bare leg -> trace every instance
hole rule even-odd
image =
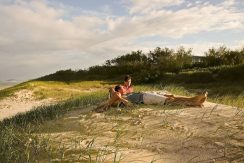
[[[171,94],[165,94],[164,96],[171,98],[173,98],[175,96]]]
[[[168,103],[172,103],[184,105],[197,106],[203,106],[203,104],[206,100],[207,98],[208,92],[204,92],[203,94],[197,96],[191,97],[183,97],[177,96],[169,97],[166,102]]]

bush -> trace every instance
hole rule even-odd
[[[191,73],[191,72],[189,73],[181,73],[177,75],[174,76],[173,79],[175,82],[192,83],[205,83],[212,82],[214,81],[213,74],[212,76],[211,72],[195,72]]]
[[[219,70],[218,75],[218,79],[222,80],[233,81],[244,81],[244,64],[240,65],[239,65],[231,67],[225,67]]]

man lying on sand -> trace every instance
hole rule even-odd
[[[191,97],[176,96],[171,94],[163,93],[160,94],[148,92],[137,93],[133,93],[129,94],[126,96],[122,96],[121,92],[123,88],[119,85],[118,84],[115,88],[110,90],[110,94],[111,98],[107,101],[98,106],[94,111],[98,112],[102,112],[107,110],[112,106],[117,103],[122,102],[125,106],[129,106],[133,104],[141,104],[139,103],[148,104],[171,104],[169,103],[175,104],[193,106],[200,106],[202,107],[207,98],[207,91],[202,94],[197,96]]]

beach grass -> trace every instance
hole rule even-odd
[[[28,112],[16,115],[12,118],[3,120],[0,124],[0,137],[1,135],[0,144],[0,162],[35,162],[41,155],[44,158],[48,158],[49,154],[52,153],[51,144],[48,139],[37,137],[32,133],[38,131],[38,126],[39,126],[46,121],[52,120],[61,117],[66,113],[72,110],[79,109],[83,109],[87,107],[95,104],[106,98],[104,90],[99,92],[88,93],[79,97],[75,98],[62,102],[48,106],[40,106]]]
[[[160,82],[153,84],[145,84],[135,85],[134,88],[135,92],[149,91],[156,90],[165,90],[176,95],[189,96],[193,96],[201,93],[208,90],[209,94],[208,101],[229,105],[234,106],[241,108],[244,108],[244,104],[243,100],[244,94],[244,85],[239,82],[235,83],[227,82],[201,83],[169,83]],[[0,90],[0,99],[2,99],[11,96],[16,92],[25,89],[31,90],[36,100],[51,98],[57,101],[62,101],[81,96],[87,93],[97,91],[106,91],[110,87],[120,83],[116,81],[84,81],[68,82],[46,81],[28,81],[6,89]]]
[[[41,99],[46,98],[56,98],[61,102],[47,106],[40,106],[26,113],[19,114],[12,118],[6,119],[0,123],[1,132],[0,133],[0,162],[35,162],[41,160],[45,162],[55,161],[59,162],[65,161],[64,153],[66,152],[65,145],[56,145],[47,137],[41,137],[36,135],[43,123],[61,118],[67,113],[73,110],[81,110],[89,107],[93,107],[102,101],[106,100],[107,96],[107,88],[112,85],[114,85],[114,82],[95,81],[67,83],[61,82],[43,82],[31,81],[14,86],[5,90],[6,94],[2,93],[2,97],[10,96],[13,93],[22,89],[28,89],[33,90],[36,97]],[[157,90],[166,90],[174,94],[180,95],[193,96],[205,90],[209,91],[209,101],[230,105],[240,108],[244,108],[244,102],[243,86],[239,83],[235,84],[223,83],[204,84],[204,86],[200,84],[172,84],[159,83],[155,84],[146,84],[133,86],[136,92]],[[87,143],[91,145],[79,150],[80,154],[79,161],[87,161],[94,162],[101,153],[113,154],[116,158],[116,151],[98,151],[93,149],[92,146],[93,141]],[[121,111],[111,110],[106,113],[106,115],[112,115],[116,116],[121,115],[136,116],[135,112],[137,107]],[[168,106],[164,109],[172,110],[175,106]],[[179,106],[177,109],[181,109]]]
[[[10,96],[14,95],[14,93],[19,91],[25,89],[33,91],[34,97],[38,100],[50,98],[52,98],[58,101],[67,100],[67,99],[80,96],[85,93],[94,91],[108,88],[111,84],[111,82],[105,81],[87,81],[67,82],[47,81],[26,81],[28,82],[21,83],[11,87],[1,90],[0,91],[0,100]]]

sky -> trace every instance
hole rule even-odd
[[[94,65],[105,63],[106,60],[128,53],[135,50],[142,50],[146,53],[158,47],[167,47],[176,49],[183,45],[186,48],[192,48],[194,55],[203,55],[208,48],[217,47],[224,45],[232,49],[239,49],[244,47],[244,0],[134,0],[0,0],[0,82],[11,79],[22,80],[28,80],[52,73],[65,69],[71,69],[75,70],[87,68]]]

